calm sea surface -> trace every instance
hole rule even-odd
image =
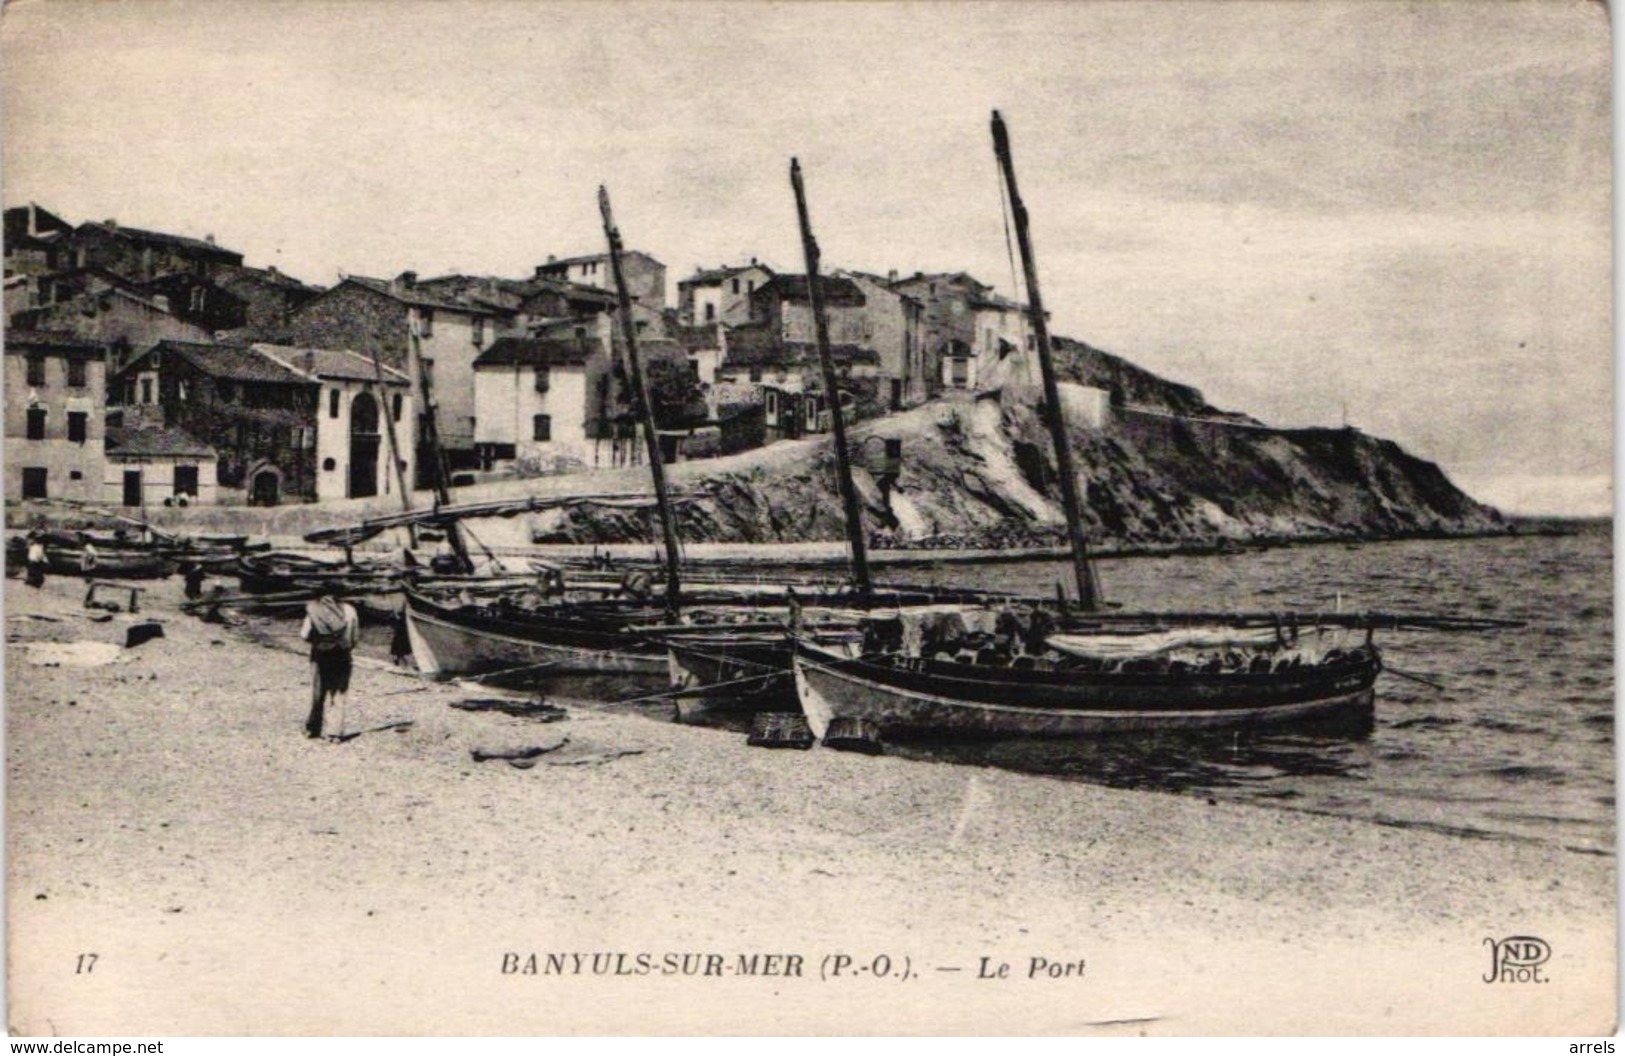
[[[1107,598],[1130,609],[1227,609],[1321,611],[1373,610],[1490,616],[1527,621],[1522,629],[1485,632],[1379,632],[1385,665],[1443,684],[1441,691],[1386,671],[1378,680],[1375,730],[1362,738],[1257,732],[887,749],[960,765],[990,765],[1121,787],[1155,789],[1364,819],[1478,837],[1537,840],[1581,852],[1612,853],[1614,842],[1614,749],[1612,525],[1596,523],[1571,536],[1300,546],[1207,557],[1136,558],[1101,562],[1099,572]],[[909,571],[891,578],[1049,593],[1070,566],[1047,563]]]

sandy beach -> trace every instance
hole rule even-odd
[[[1349,1034],[1608,1033],[1615,1023],[1615,861],[1524,842],[1479,840],[1300,813],[895,758],[751,749],[741,735],[582,706],[557,723],[451,708],[455,700],[492,695],[479,687],[429,684],[373,660],[357,662],[350,727],[367,732],[339,746],[304,739],[308,665],[290,636],[264,645],[178,613],[179,581],[151,584],[140,617],[85,611],[82,583],[54,578],[40,592],[6,581],[10,1023],[13,1034],[1131,1033]],[[1537,935],[1552,951],[1538,982],[1488,982],[1490,940]],[[165,636],[128,650],[67,643],[120,643],[134,618],[161,619]],[[550,748],[525,769],[470,754],[528,747]]]

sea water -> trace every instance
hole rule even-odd
[[[1370,735],[1351,737],[1263,730],[903,747],[888,752],[965,765],[990,765],[1127,788],[1151,789],[1351,817],[1472,837],[1544,841],[1578,852],[1611,854],[1614,846],[1614,745],[1612,524],[1594,522],[1566,535],[1293,546],[1201,557],[1131,558],[1101,561],[1098,569],[1106,599],[1130,610],[1378,611],[1494,617],[1525,622],[1520,629],[1462,632],[1387,631],[1376,634],[1387,670],[1377,682],[1375,725]],[[1069,582],[1069,563],[956,565],[876,577],[1053,595],[1056,582]],[[1423,676],[1441,689],[1399,676],[1395,671]]]

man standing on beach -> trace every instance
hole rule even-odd
[[[47,558],[43,538],[38,532],[30,534],[26,554],[26,584],[31,587],[42,587],[45,581]]]
[[[312,689],[312,705],[305,727],[307,738],[325,737],[331,744],[344,740],[345,705],[352,669],[352,652],[359,641],[359,618],[355,607],[339,599],[337,585],[324,583],[315,599],[308,604],[300,636],[311,645]]]

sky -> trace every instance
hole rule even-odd
[[[668,264],[670,285],[699,267],[759,258],[781,269],[802,270],[788,160],[800,157],[825,265],[883,272],[963,270],[1017,295],[987,123],[992,108],[1005,114],[1053,328],[1202,390],[1211,403],[1283,426],[1354,424],[1436,462],[1473,496],[1511,512],[1598,514],[1612,511],[1613,422],[1610,35],[1604,7],[1588,0],[1425,2],[824,3],[312,2],[131,3],[13,0],[2,17],[0,189],[8,206],[33,201],[73,221],[102,220],[215,239],[255,263],[328,285],[341,274],[526,274],[545,258],[602,251],[595,190],[607,184],[625,240]]]

